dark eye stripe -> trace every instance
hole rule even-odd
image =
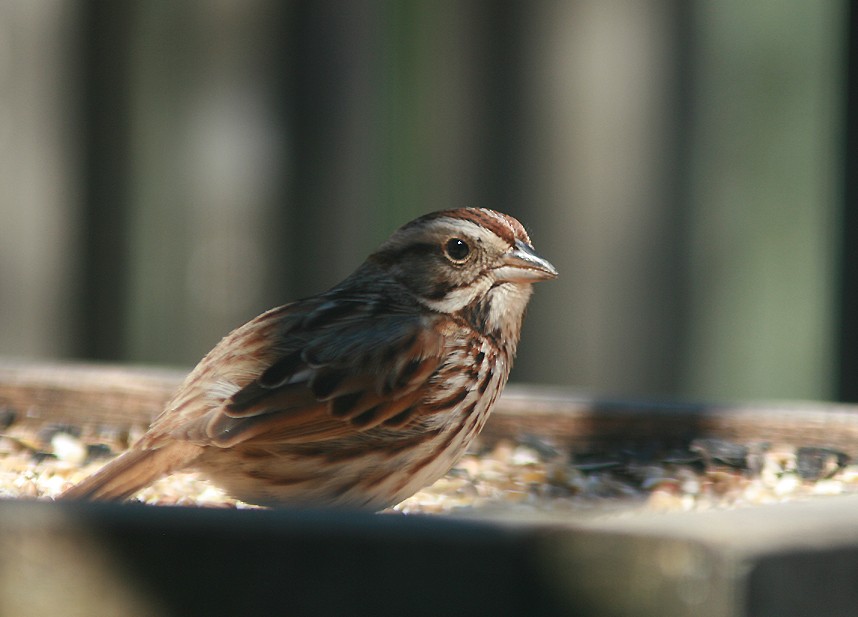
[[[383,252],[377,252],[371,257],[385,264],[395,263],[401,260],[408,255],[414,255],[419,256],[428,255],[439,252],[438,245],[430,243],[416,243],[406,245],[394,251],[390,250]]]

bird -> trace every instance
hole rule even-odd
[[[323,293],[268,310],[225,336],[193,369],[145,433],[131,448],[61,494],[60,499],[122,501],[162,477],[183,470],[196,470],[239,501],[266,507],[337,507],[378,511],[395,505],[447,473],[480,432],[509,377],[533,283],[557,277],[557,268],[536,252],[523,225],[513,217],[484,207],[432,211],[401,226],[346,279]]]

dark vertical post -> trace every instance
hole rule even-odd
[[[477,5],[488,31],[486,50],[482,55],[484,62],[481,73],[485,93],[480,99],[482,107],[475,116],[482,121],[483,160],[482,179],[478,184],[483,191],[481,204],[506,212],[525,221],[534,219],[533,215],[525,211],[527,207],[521,158],[526,135],[522,134],[526,129],[523,97],[526,85],[525,64],[522,56],[526,33],[525,23],[533,9],[526,4],[507,0],[503,2]]]
[[[346,275],[353,266],[354,257],[344,266],[339,259],[367,227],[372,203],[367,203],[372,190],[376,152],[373,140],[378,128],[372,123],[378,80],[377,38],[381,35],[375,5],[363,1],[348,3],[303,0],[294,5],[291,14],[293,24],[291,58],[292,91],[290,97],[292,158],[291,175],[291,209],[284,236],[288,238],[289,248],[283,275],[292,295],[302,296],[320,291]]]
[[[128,52],[131,24],[130,4],[126,2],[86,2],[81,4],[80,56],[81,60],[81,175],[83,183],[79,236],[81,256],[76,287],[78,295],[74,302],[76,333],[73,345],[75,356],[93,359],[117,360],[122,358],[126,271],[129,164],[128,159],[129,121]]]
[[[845,140],[843,176],[844,184],[841,226],[841,245],[839,267],[839,320],[836,345],[838,352],[838,373],[837,396],[842,401],[858,401],[858,2],[852,0],[848,7],[848,23],[845,87]]]
[[[670,158],[662,178],[668,214],[664,219],[669,228],[667,236],[673,239],[661,254],[661,271],[665,273],[661,295],[665,298],[660,321],[664,326],[659,341],[653,343],[662,346],[656,351],[663,367],[653,375],[652,390],[668,393],[683,393],[688,375],[685,369],[693,360],[689,344],[691,330],[690,315],[691,291],[693,283],[691,267],[690,212],[694,195],[692,183],[694,160],[695,95],[697,86],[695,80],[698,51],[695,45],[695,8],[698,4],[681,0],[673,0],[670,5],[671,15],[669,26],[672,37],[671,60],[671,117],[668,154]]]

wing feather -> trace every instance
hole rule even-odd
[[[426,384],[444,361],[443,336],[423,317],[402,312],[356,318],[364,307],[356,306],[348,311],[324,303],[325,318],[309,316],[292,327],[273,347],[276,351],[256,379],[239,386],[234,393],[200,417],[191,419],[179,431],[188,439],[200,444],[227,447],[243,442],[264,443],[300,443],[339,438],[389,422],[423,400]]]

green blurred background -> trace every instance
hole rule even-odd
[[[520,217],[537,247],[562,273],[557,281],[537,287],[512,380],[575,386],[604,395],[701,399],[836,397],[837,307],[848,7],[844,1],[639,0],[415,1],[148,0],[144,1],[2,0],[0,13],[0,355],[42,358],[80,358],[190,366],[228,330],[268,307],[320,291],[341,279],[398,225],[427,210],[472,205],[494,207]]]

